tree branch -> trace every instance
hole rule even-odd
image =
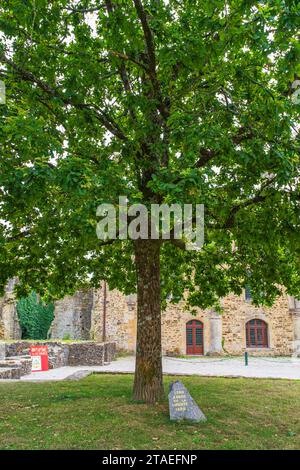
[[[235,215],[242,209],[265,201],[267,197],[266,195],[258,195],[238,205],[233,206],[230,212],[229,216],[226,220],[224,225],[223,226],[224,229],[232,228],[234,225]]]
[[[144,35],[144,41],[146,46],[149,68],[148,73],[149,71],[150,78],[153,85],[153,89],[158,102],[157,108],[160,112],[165,121],[169,118],[169,109],[170,105],[169,101],[165,102],[162,95],[159,80],[157,79],[156,68],[155,46],[152,32],[148,22],[147,16],[142,3],[141,0],[133,0],[137,13],[139,19],[141,23]]]
[[[109,116],[98,107],[92,104],[84,103],[76,103],[74,99],[66,98],[62,95],[61,95],[57,89],[52,87],[42,80],[36,77],[33,73],[22,68],[11,60],[7,58],[4,54],[0,54],[0,60],[10,66],[24,81],[28,81],[35,84],[44,92],[52,97],[58,98],[62,101],[64,105],[70,105],[78,109],[87,109],[93,111],[94,117],[110,132],[121,140],[128,140],[127,138],[116,122]]]
[[[221,153],[220,151],[216,151],[205,148],[201,148],[199,154],[200,152],[200,158],[196,161],[195,166],[197,168],[201,168],[205,166],[208,162]]]
[[[91,13],[96,12],[105,7],[105,4],[102,4],[97,7],[85,8],[80,8],[66,7],[66,10],[71,12],[71,14],[79,13],[83,13],[83,14],[87,13]]]
[[[121,64],[118,68],[118,71],[121,77],[123,84],[125,92],[127,95],[132,93],[131,86],[128,76],[127,72],[126,67],[123,60],[122,60]],[[106,8],[109,16],[113,11],[113,5],[111,1],[112,0],[105,0]],[[136,117],[135,112],[131,109],[129,109],[129,113],[133,121],[136,121]]]
[[[132,62],[133,63],[140,67],[149,74],[149,70],[148,69],[143,63],[128,55],[114,50],[108,50],[108,53],[117,57],[123,60]]]
[[[155,50],[153,38],[151,30],[148,23],[147,16],[144,9],[141,0],[133,0],[135,5],[136,11],[142,25],[147,52],[149,61],[150,69],[153,75],[156,76],[156,65]]]
[[[221,151],[213,150],[205,148],[200,148],[200,158],[196,161],[195,166],[197,168],[201,168],[205,166],[208,162],[217,156],[221,154]],[[252,129],[248,129],[243,126],[238,129],[238,130],[237,134],[231,138],[233,145],[237,145],[243,142],[243,141],[251,139],[255,137],[255,133]]]

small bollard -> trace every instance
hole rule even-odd
[[[248,366],[248,352],[245,352],[244,357],[245,355],[245,366]]]

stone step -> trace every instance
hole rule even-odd
[[[11,368],[6,368],[8,367],[4,368],[4,367],[0,369],[0,379],[11,379]]]
[[[0,379],[20,379],[21,375],[21,368],[8,367],[6,368],[2,367],[1,369],[0,367]]]
[[[11,357],[4,360],[0,360],[0,374],[1,372],[0,378],[15,378],[17,379],[24,375],[30,374],[32,367],[32,362],[30,356],[19,356],[15,357]],[[10,369],[10,373],[6,372]]]

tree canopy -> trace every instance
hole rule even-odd
[[[201,203],[205,205],[205,243],[201,252],[185,251],[185,241],[172,240],[161,243],[161,301],[170,293],[175,302],[188,290],[191,305],[210,306],[229,292],[240,293],[245,284],[250,284],[254,301],[271,303],[279,292],[279,286],[285,286],[291,294],[300,296],[300,275],[299,104],[292,99],[294,82],[300,75],[300,6],[298,1],[148,0],[40,1],[2,0],[0,8],[0,78],[6,84],[6,105],[0,105],[0,219],[0,275],[2,288],[9,277],[19,276],[19,293],[24,294],[32,288],[55,297],[64,295],[87,283],[98,287],[101,279],[129,294],[137,286],[132,241],[99,242],[96,235],[96,207],[103,202],[117,204],[119,195],[126,195],[130,203]]]

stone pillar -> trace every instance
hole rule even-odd
[[[210,347],[208,353],[210,355],[218,355],[223,353],[222,342],[222,316],[214,310],[209,311],[210,331]]]
[[[290,312],[293,316],[293,322],[294,336],[292,348],[293,349],[292,356],[296,356],[300,355],[300,300],[295,298],[291,296],[288,296],[289,310]]]

